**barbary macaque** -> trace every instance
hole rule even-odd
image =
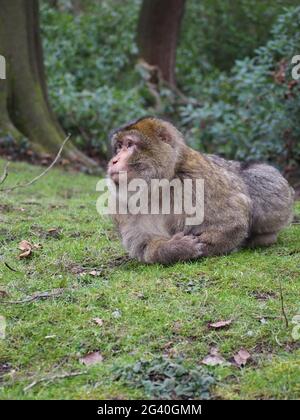
[[[194,181],[198,179],[203,180],[204,189],[203,218],[197,225],[187,224],[187,215],[184,211],[178,214],[173,211],[168,214],[123,214],[117,211],[113,218],[116,223],[124,245],[130,256],[146,263],[158,263],[167,264],[210,256],[226,254],[244,246],[267,246],[275,243],[280,230],[290,223],[292,219],[294,192],[278,170],[266,164],[260,163],[245,164],[235,161],[228,161],[218,156],[201,154],[187,146],[181,133],[169,122],[153,117],[145,117],[129,123],[111,133],[111,141],[114,155],[108,165],[108,175],[117,188],[125,174],[128,183],[134,179],[143,179],[148,186],[153,179],[183,182],[187,179]]]

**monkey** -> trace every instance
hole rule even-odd
[[[111,132],[110,137],[113,155],[108,164],[107,175],[117,189],[125,173],[127,182],[137,178],[143,179],[148,186],[153,179],[179,180],[181,184],[187,179],[194,181],[198,179],[203,180],[204,190],[204,214],[202,222],[195,225],[187,225],[187,214],[183,211],[180,215],[173,212],[169,214],[122,214],[118,211],[112,216],[121,237],[123,245],[131,257],[145,263],[171,264],[211,256],[224,255],[244,247],[260,247],[274,244],[280,231],[291,222],[293,215],[294,191],[276,168],[264,163],[245,163],[227,160],[217,156],[201,153],[189,147],[183,136],[174,125],[165,120],[150,116],[132,121]]]

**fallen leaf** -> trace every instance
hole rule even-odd
[[[23,251],[19,256],[19,258],[25,258],[31,255],[32,249],[33,249],[33,245],[29,242],[26,240],[24,240],[19,243],[19,248],[22,252]]]
[[[23,251],[25,251],[29,249],[32,249],[33,245],[29,242],[26,240],[22,240],[19,244],[19,249]]]
[[[94,277],[99,276],[102,274],[101,271],[93,270],[88,273],[88,274],[92,276],[96,276]]]
[[[7,297],[10,295],[4,290],[0,290],[0,295],[1,299],[3,297]]]
[[[209,328],[219,329],[224,328],[228,326],[232,323],[232,319],[228,319],[230,320],[219,321],[214,323],[210,323],[208,324]]]
[[[226,364],[227,363],[223,357],[219,354],[218,348],[214,347],[212,347],[210,351],[210,354],[205,357],[202,361],[202,363],[208,366],[213,366]]]
[[[234,365],[235,364],[240,367],[245,366],[249,358],[251,358],[251,356],[248,351],[242,348],[241,348],[237,354],[233,356],[234,361]]]
[[[141,292],[133,292],[133,295],[137,298],[143,300],[145,299],[145,295]]]
[[[102,326],[103,324],[103,320],[99,318],[95,317],[97,318],[93,318],[93,322],[97,324],[98,326]]]
[[[90,366],[95,364],[100,363],[103,361],[103,356],[99,353],[101,352],[97,351],[88,354],[79,359],[79,361],[87,366]]]
[[[47,237],[51,237],[57,239],[61,236],[61,230],[58,228],[51,228],[47,230],[46,238]]]
[[[224,358],[220,356],[208,355],[202,361],[202,363],[208,366],[212,366],[221,365],[225,363],[225,359]]]
[[[25,258],[31,255],[33,249],[40,249],[42,245],[38,244],[32,244],[28,241],[26,240],[22,240],[19,244],[18,248],[22,251],[23,251],[19,256],[19,258]]]

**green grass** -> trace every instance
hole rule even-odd
[[[299,341],[294,340],[292,334],[292,318],[300,313],[300,224],[295,224],[281,233],[278,244],[267,249],[239,251],[229,256],[209,258],[192,263],[180,263],[167,267],[156,265],[148,266],[127,259],[110,221],[96,213],[96,178],[76,173],[65,173],[56,169],[33,186],[0,195],[0,289],[7,292],[8,296],[0,298],[0,314],[7,320],[6,339],[0,339],[0,398],[4,399],[145,398],[145,391],[141,388],[136,389],[128,383],[116,380],[114,370],[143,359],[150,360],[163,355],[174,358],[180,355],[189,366],[199,366],[211,347],[217,346],[221,355],[228,361],[243,346],[253,357],[243,369],[230,365],[206,368],[217,379],[212,391],[213,398],[266,398],[295,399],[300,397],[300,358]],[[40,172],[40,168],[18,163],[12,164],[5,186],[12,185],[16,182],[29,180]],[[3,302],[21,300],[37,292],[50,291],[56,288],[66,289],[60,296],[20,304]],[[43,246],[27,259],[19,259],[18,243],[24,239]],[[83,355],[96,350],[103,354],[104,362],[90,367],[83,366],[79,360]],[[42,378],[77,371],[87,372],[80,376],[38,383],[28,391],[23,391],[27,385]],[[208,322],[233,319],[232,323],[227,329],[213,330],[208,328]],[[284,306],[289,322],[287,328],[282,317],[280,294],[280,282],[283,290]],[[83,269],[88,272],[95,269],[101,273],[97,276],[79,274]],[[103,319],[103,326],[98,326],[92,320],[96,317]],[[47,231],[53,228],[60,230],[52,236]],[[6,264],[19,272],[11,271]]]

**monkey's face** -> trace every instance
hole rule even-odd
[[[120,182],[120,178],[125,171],[127,175],[127,179],[131,180],[134,176],[134,167],[133,163],[140,147],[140,140],[137,135],[126,133],[126,135],[115,135],[112,140],[113,156],[108,165],[108,174],[114,182],[118,184]]]
[[[171,147],[161,141],[156,142],[147,138],[135,130],[122,131],[115,134],[112,139],[113,156],[108,165],[108,175],[117,185],[126,173],[128,183],[135,178],[141,178],[147,181],[154,178],[168,177],[168,173],[174,165],[174,162],[169,162],[169,158],[171,153]]]

